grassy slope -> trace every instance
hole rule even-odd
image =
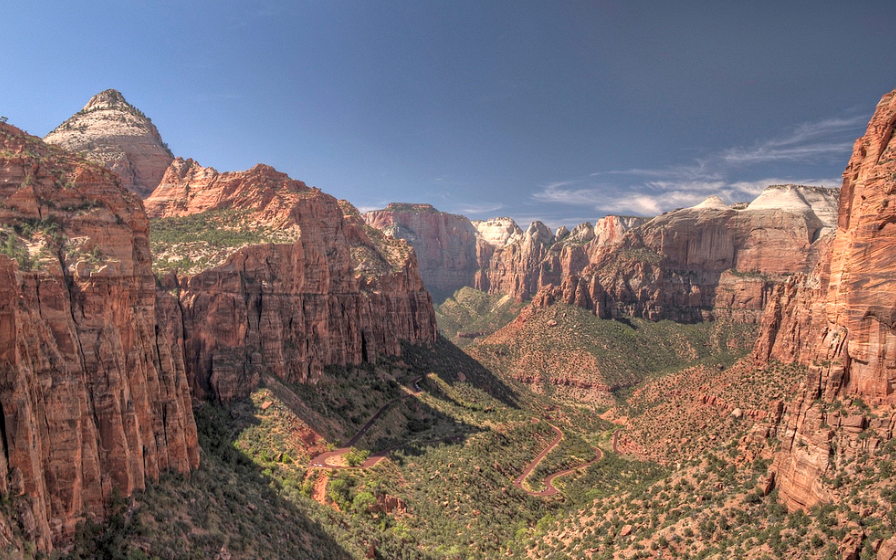
[[[262,387],[248,400],[222,408],[206,404],[199,414],[204,464],[189,480],[169,475],[136,500],[130,524],[111,534],[127,535],[132,557],[186,558],[211,557],[225,547],[236,557],[301,558],[362,558],[373,548],[379,558],[492,558],[496,557],[601,558],[663,557],[834,558],[837,546],[855,526],[867,531],[866,550],[875,537],[888,537],[896,526],[877,505],[896,497],[892,474],[893,445],[838,466],[844,505],[817,509],[808,515],[786,513],[771,497],[756,492],[777,442],[748,436],[756,424],[749,416],[734,418],[731,409],[754,410],[786,391],[803,373],[789,368],[718,367],[730,358],[713,353],[711,345],[730,339],[715,326],[596,323],[560,306],[553,310],[577,328],[591,327],[589,347],[623,367],[637,367],[625,353],[644,352],[664,339],[668,343],[644,361],[649,379],[610,413],[627,421],[624,433],[633,456],[612,454],[612,427],[587,407],[566,405],[494,374],[444,339],[431,348],[407,347],[401,359],[363,368],[332,369],[319,386]],[[329,446],[341,445],[377,408],[403,394],[401,385],[421,374],[424,393],[394,404],[357,447],[374,451],[395,447],[389,459],[370,469],[334,473],[308,469],[307,457]],[[529,479],[531,488],[539,488],[542,476],[588,457],[590,446],[603,448],[604,458],[581,472],[555,481],[563,495],[537,499],[513,487],[512,481],[553,436],[551,423],[564,430],[564,440]],[[662,374],[677,363],[698,364],[684,371]],[[715,396],[717,405],[704,406],[704,395]],[[876,508],[870,516],[859,515],[867,507]]]
[[[655,558],[741,558],[762,559],[783,558],[840,559],[842,546],[851,533],[865,535],[860,547],[860,558],[875,558],[873,544],[894,534],[896,521],[892,505],[896,490],[893,474],[896,446],[891,442],[872,452],[848,452],[836,460],[828,482],[837,494],[839,503],[814,508],[807,513],[786,511],[776,500],[776,490],[765,496],[762,491],[770,460],[781,444],[767,429],[772,420],[760,412],[771,412],[773,401],[795,394],[794,386],[806,375],[801,367],[775,364],[756,369],[745,359],[729,369],[696,367],[648,382],[614,412],[628,421],[624,432],[640,455],[661,459],[669,465],[665,469],[649,462],[629,487],[612,488],[616,476],[593,479],[601,469],[612,470],[613,463],[624,459],[610,454],[586,475],[572,481],[564,489],[569,493],[583,492],[594,501],[580,508],[568,510],[528,542],[529,555],[540,558]],[[871,414],[860,403],[838,403],[844,414]],[[734,409],[756,413],[756,419],[732,414]],[[839,442],[850,435],[834,429],[834,440]]]
[[[510,296],[491,295],[468,287],[463,287],[435,308],[436,317],[440,330],[447,338],[460,347],[465,347],[476,339],[493,333],[512,321],[520,312],[524,304],[513,300]],[[457,336],[464,333],[468,336]]]
[[[604,393],[636,385],[643,380],[702,362],[729,364],[746,352],[752,339],[752,326],[716,323],[686,325],[663,321],[657,323],[636,319],[625,322],[599,319],[585,309],[558,304],[547,308],[528,308],[512,323],[468,349],[470,354],[492,370],[508,377],[533,379],[536,385],[541,385],[550,393],[558,387],[594,385]]]

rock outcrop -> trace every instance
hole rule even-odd
[[[405,240],[413,247],[417,257],[423,282],[440,302],[462,287],[472,285],[474,276],[479,268],[479,234],[471,222],[463,216],[444,213],[427,204],[407,204],[391,203],[384,209],[364,213],[366,224],[385,232],[390,237]]]
[[[836,190],[792,185],[768,187],[753,203],[741,210],[732,209],[715,196],[694,207],[668,212],[630,230],[616,243],[587,247],[588,263],[578,270],[568,266],[561,280],[548,287],[538,299],[545,302],[560,301],[586,307],[603,317],[630,316],[691,322],[723,318],[746,322],[758,322],[774,287],[793,274],[806,272],[817,254],[813,247],[833,226],[831,209],[836,198]]]
[[[421,263],[424,283],[441,297],[464,285],[492,294],[509,295],[522,302],[531,298],[546,304],[556,301],[586,307],[602,317],[638,317],[693,322],[722,318],[757,324],[775,287],[793,275],[809,271],[818,258],[825,239],[834,233],[838,190],[796,185],[771,185],[752,203],[730,206],[714,196],[693,207],[669,212],[650,220],[636,217],[606,216],[595,224],[583,223],[570,230],[562,226],[554,233],[542,222],[533,222],[524,233],[509,217],[471,223],[461,216],[444,214],[427,205],[391,205],[387,209],[366,214],[366,222],[414,245]]]
[[[511,217],[499,217],[491,219],[471,221],[478,232],[481,239],[494,248],[501,248],[522,238],[523,232]]]
[[[187,370],[196,395],[212,394],[223,401],[247,394],[266,373],[294,383],[320,380],[324,367],[375,361],[378,355],[400,355],[402,341],[424,344],[435,340],[437,333],[431,299],[420,278],[415,255],[406,242],[385,237],[381,232],[365,225],[359,213],[349,205],[289,177],[268,166],[258,165],[245,172],[221,173],[189,161],[176,160],[145,205],[151,217],[207,216],[213,213],[249,214],[246,223],[295,232],[293,242],[247,244],[229,249],[224,261],[194,274],[172,274],[165,278],[165,286],[178,293],[182,315]]]
[[[198,466],[199,454],[188,383],[174,330],[157,329],[157,317],[170,302],[158,306],[148,241],[149,225],[140,200],[125,189],[112,172],[25,134],[11,126],[0,124],[0,230],[4,242],[0,263],[0,477],[0,493],[12,497],[21,529],[43,550],[51,549],[54,541],[70,538],[79,519],[101,518],[113,492],[129,495],[168,470],[185,473]]]
[[[123,185],[142,198],[148,196],[159,183],[173,156],[156,128],[144,114],[126,101],[119,91],[110,89],[95,95],[85,107],[43,138],[48,143],[56,145],[74,153],[82,153],[86,158],[115,172],[121,179]]]
[[[896,418],[889,407],[896,403],[896,283],[893,279],[896,250],[896,205],[891,204],[896,187],[896,143],[892,140],[896,114],[896,91],[882,98],[864,136],[855,143],[853,155],[845,171],[840,195],[836,237],[826,245],[818,264],[811,273],[780,285],[764,315],[761,335],[753,355],[758,362],[773,360],[806,364],[809,373],[777,431],[783,449],[776,457],[774,467],[782,501],[791,509],[808,507],[831,498],[833,489],[822,481],[837,457],[870,450],[891,438]],[[845,417],[826,405],[833,402],[861,403],[874,413],[873,424],[855,415]]]

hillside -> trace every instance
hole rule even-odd
[[[465,286],[435,307],[436,319],[442,334],[462,349],[477,339],[490,335],[510,322],[519,314],[525,305],[508,296],[491,295]]]
[[[547,307],[529,306],[511,323],[467,349],[470,355],[494,372],[527,384],[530,389],[560,398],[601,406],[611,405],[622,390],[636,385],[649,378],[700,363],[729,364],[749,351],[753,329],[750,325],[720,322],[684,325],[667,321],[654,322],[638,319],[623,321],[601,319],[583,308],[562,304],[556,304]]]

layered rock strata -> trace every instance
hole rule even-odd
[[[186,366],[196,395],[212,394],[223,401],[248,393],[267,372],[292,383],[320,380],[324,366],[354,364],[376,360],[378,355],[400,355],[401,342],[426,343],[434,341],[437,334],[431,298],[422,283],[413,250],[403,241],[391,239],[365,224],[356,209],[263,164],[239,173],[220,173],[191,161],[174,161],[158,189],[145,201],[148,214],[155,218],[207,215],[214,212],[248,212],[252,223],[294,231],[295,241],[234,247],[223,262],[195,274],[171,274],[163,282],[173,292],[177,292],[183,320]]]
[[[118,177],[106,169],[55,148],[8,125],[0,124],[0,234],[4,238],[0,259],[0,459],[0,493],[13,497],[22,531],[43,550],[52,549],[52,542],[72,536],[77,522],[85,517],[101,518],[113,491],[127,496],[167,470],[185,473],[198,466],[199,454],[189,388],[175,333],[157,328],[158,307],[149,248],[149,224],[139,199],[123,188]]]
[[[384,209],[365,213],[364,218],[367,224],[382,231],[393,238],[406,240],[414,249],[419,263],[420,273],[426,286],[439,299],[444,299],[462,287],[471,285],[479,268],[480,252],[487,249],[480,243],[478,231],[466,217],[442,212],[427,204],[403,204],[391,203]]]
[[[896,418],[891,409],[896,400],[896,284],[893,280],[896,250],[896,205],[891,204],[896,187],[896,143],[892,140],[896,114],[896,91],[882,97],[863,137],[856,141],[853,154],[845,171],[840,195],[836,237],[829,243],[817,267],[809,274],[780,285],[764,316],[762,332],[753,355],[758,362],[773,360],[802,363],[808,367],[808,377],[802,381],[797,398],[776,430],[783,447],[773,465],[782,501],[791,509],[808,507],[831,498],[835,490],[823,481],[836,460],[851,453],[872,452],[892,437]],[[844,402],[850,408],[839,411]]]
[[[159,183],[173,156],[154,125],[143,113],[126,101],[120,92],[110,89],[97,94],[78,112],[47,135],[44,139],[47,143],[57,145],[71,152],[83,154],[86,158],[115,172],[121,179],[123,185],[142,198],[148,196]]]
[[[771,186],[744,210],[735,210],[713,197],[694,207],[669,212],[627,232],[617,243],[588,249],[588,263],[579,270],[564,270],[561,280],[546,288],[536,299],[543,302],[560,301],[589,308],[602,317],[636,316],[653,320],[666,319],[689,322],[726,318],[744,322],[758,322],[775,286],[793,274],[806,272],[817,253],[813,248],[832,228],[830,207],[836,198],[836,190],[792,185]]]

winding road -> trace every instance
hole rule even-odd
[[[562,431],[554,425],[550,425],[556,435],[554,439],[537,455],[533,461],[529,463],[523,473],[512,483],[518,488],[531,495],[543,497],[551,496],[559,494],[559,490],[552,484],[554,479],[570,474],[581,468],[589,466],[602,458],[602,451],[598,448],[594,448],[595,452],[595,458],[585,463],[549,475],[543,480],[544,489],[539,491],[532,491],[527,489],[523,486],[523,482],[531,473],[551,450],[552,450],[558,445],[562,438]]]
[[[362,464],[355,466],[329,464],[330,460],[347,454],[351,449],[367,432],[389,407],[403,400],[422,393],[419,383],[424,377],[419,375],[411,380],[412,389],[404,388],[408,393],[385,404],[379,409],[375,413],[343,447],[317,455],[310,460],[309,466],[318,468],[331,469],[348,469],[369,468],[377,464],[388,455],[389,449],[371,454]]]
[[[405,387],[406,394],[385,404],[379,409],[372,416],[344,446],[334,450],[322,453],[312,458],[309,463],[310,467],[333,470],[346,469],[363,469],[373,467],[385,458],[391,450],[387,449],[370,455],[362,464],[354,466],[330,464],[330,461],[347,454],[352,448],[369,430],[372,426],[385,412],[388,408],[402,400],[421,394],[422,390],[419,385],[424,376],[419,376],[411,379],[412,389]],[[556,478],[571,474],[600,460],[603,454],[599,448],[595,447],[595,458],[585,463],[548,475],[543,481],[544,489],[537,491],[528,490],[522,485],[525,480],[540,463],[562,440],[563,434],[559,427],[549,424],[555,433],[555,437],[526,467],[522,474],[513,481],[513,485],[530,495],[542,497],[554,496],[561,492],[552,484]],[[618,429],[614,434],[612,443],[614,452],[619,434]]]

